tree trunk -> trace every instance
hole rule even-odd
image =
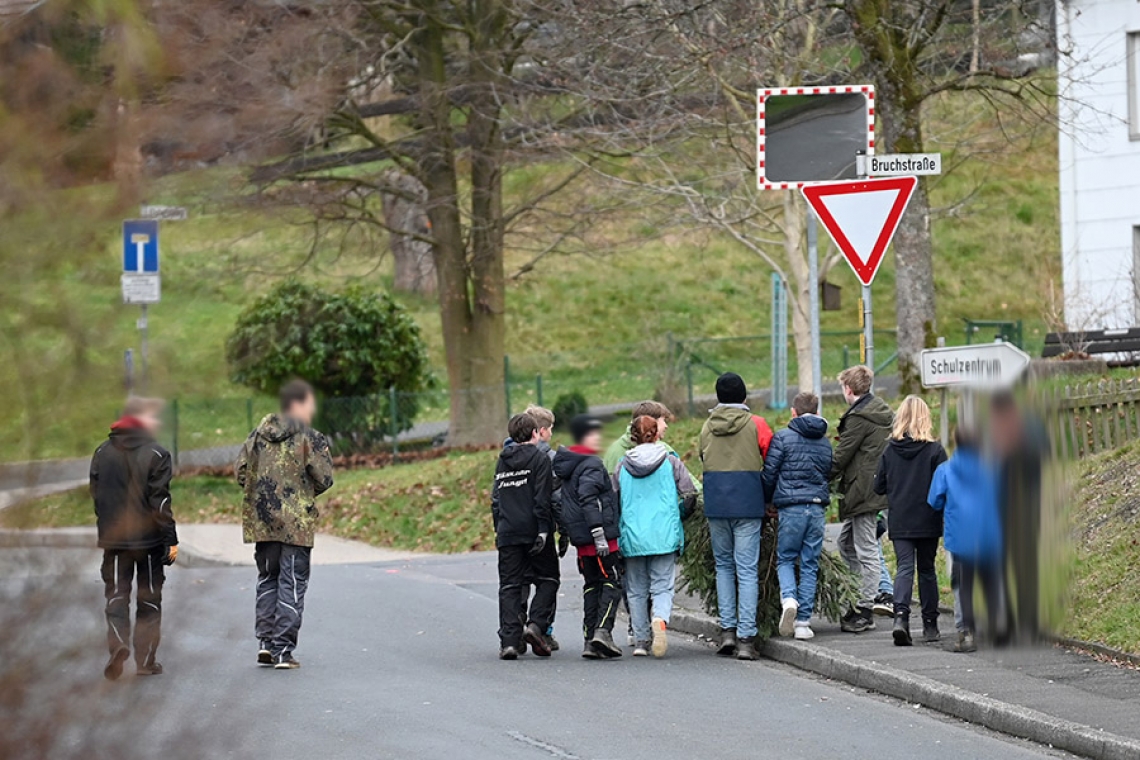
[[[811,343],[810,301],[812,287],[818,287],[818,283],[811,284],[804,234],[806,219],[804,204],[797,192],[784,192],[784,212],[783,217],[785,257],[789,263],[790,277],[788,288],[790,297],[791,329],[797,363],[797,381],[800,391],[811,390],[813,386],[813,375]]]
[[[425,206],[427,199],[427,189],[413,176],[393,168],[384,172],[382,201],[385,224],[388,229],[390,250],[394,261],[394,289],[399,292],[433,297],[437,291],[437,277],[431,244],[417,236],[428,236],[431,226]]]
[[[893,241],[896,271],[896,303],[898,334],[898,364],[902,394],[920,390],[918,358],[921,350],[933,344],[936,322],[933,264],[933,247],[930,225],[928,197],[924,181],[920,178],[919,183],[902,218]],[[877,97],[879,113],[884,125],[886,151],[893,153],[921,152],[922,148],[921,106],[917,103],[911,105],[901,104],[888,91],[888,97]]]
[[[479,215],[497,207],[497,201],[486,197],[498,191],[498,182],[486,182],[484,164],[494,153],[486,143],[472,147],[473,207],[472,214],[479,228],[471,231],[473,258],[469,261],[459,205],[458,174],[451,105],[448,95],[444,30],[435,13],[427,13],[412,42],[418,49],[424,152],[421,165],[427,191],[427,211],[431,223],[450,396],[449,445],[485,444],[501,440],[507,416],[504,391],[504,341],[503,288],[504,282],[501,237],[487,237],[487,226]],[[492,113],[472,121],[494,120]],[[497,143],[497,133],[489,136]]]

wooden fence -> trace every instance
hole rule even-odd
[[[1106,380],[1057,389],[1050,398],[1045,399],[1051,421],[1054,454],[1064,459],[1073,459],[1118,448],[1140,437],[1140,380]]]

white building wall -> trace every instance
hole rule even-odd
[[[1059,140],[1062,249],[1065,316],[1069,330],[1127,327],[1140,324],[1140,292],[1135,283],[1134,227],[1140,227],[1140,140],[1130,137],[1129,119],[1128,32],[1140,32],[1140,3],[1135,0],[1057,0],[1060,135]]]

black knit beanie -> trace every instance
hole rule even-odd
[[[744,404],[747,399],[747,389],[741,377],[734,373],[728,372],[719,376],[716,383],[716,391],[718,402],[724,404]]]

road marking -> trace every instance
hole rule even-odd
[[[533,747],[539,749],[560,760],[582,760],[580,757],[556,746],[535,738],[529,736],[517,731],[508,731],[507,734],[510,738]]]

